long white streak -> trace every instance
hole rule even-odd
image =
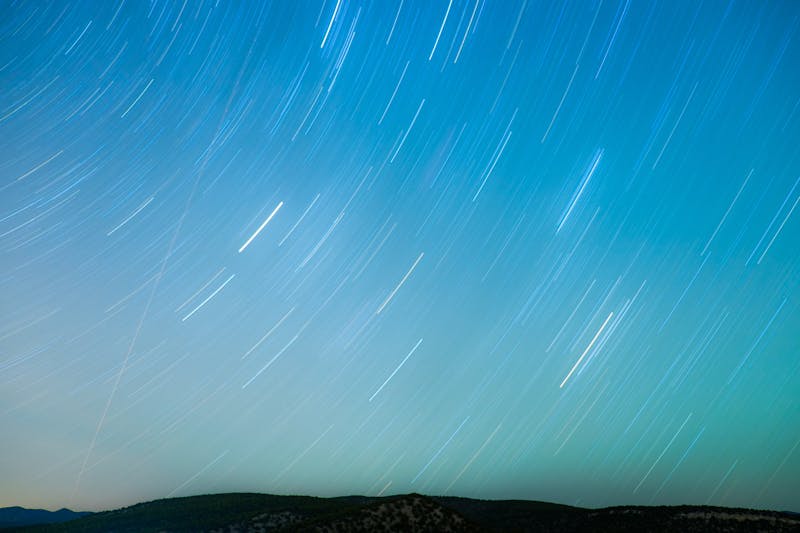
[[[154,81],[154,79],[151,79],[150,81],[135,100],[133,102],[126,110],[121,116],[120,118],[124,118],[131,110],[142,97],[149,88]]]
[[[453,63],[456,64],[459,58],[463,48],[475,15],[479,2],[479,0],[476,0],[475,4],[463,37]]]
[[[124,303],[137,294],[153,281],[157,275],[154,275],[145,281],[138,287],[109,307],[105,311],[107,314]]]
[[[213,292],[188,314],[181,321],[185,321],[193,315],[225,287],[235,276],[235,274],[233,274],[224,282]]]
[[[513,132],[509,130],[505,137],[502,141],[502,145],[499,150],[491,166],[483,180],[478,190],[474,196],[471,202],[475,202],[480,194],[492,172],[500,158]]]
[[[398,284],[381,305],[376,312],[376,315],[381,313],[386,306],[392,299],[400,288],[411,274],[418,264],[423,257],[425,252],[422,252],[408,271]]]
[[[87,24],[86,26],[78,37],[73,43],[64,53],[64,55],[68,55],[81,39],[84,35],[91,25],[93,21],[91,19]]]
[[[583,359],[592,347],[610,320],[613,316],[614,312],[611,312],[603,324],[597,332],[578,360],[572,368],[568,374],[561,383],[559,387],[562,388],[577,368]]]
[[[693,413],[690,413],[664,449],[653,464],[639,483],[632,492],[636,493],[643,483],[647,478],[653,469],[663,456],[672,444],[685,425],[691,417]]]
[[[450,437],[442,446],[415,477],[411,482],[413,484],[421,476],[452,440],[460,430],[467,421],[469,420],[470,416],[467,416],[453,433]]]
[[[140,317],[135,331],[122,364],[116,376],[111,393],[108,398],[79,471],[70,501],[71,503],[78,490],[89,459],[94,449],[99,434],[103,426],[111,405],[116,395],[121,380],[139,337],[144,322],[147,317],[154,298],[164,274],[191,205],[196,193],[199,181],[203,177],[208,161],[208,151],[206,156],[195,175],[195,179],[181,215],[176,226],[166,253],[161,263],[160,269],[153,284],[145,307]],[[235,90],[229,97],[223,114],[216,128],[215,138],[217,136],[227,115],[227,111],[235,94]]]
[[[70,195],[55,204],[24,222],[5,232],[0,234],[0,238],[5,237],[31,224],[37,220],[45,216],[49,213],[57,209],[74,198],[78,193],[77,189]]]
[[[560,337],[564,330],[570,322],[573,317],[585,299],[595,283],[597,279],[594,279],[584,294],[567,319],[564,324],[555,337],[551,343],[545,351],[547,354],[550,350]]]
[[[655,169],[672,138],[688,106],[692,99],[698,84],[696,83],[676,122],[673,127],[667,139],[655,161],[652,167],[653,171]]]
[[[242,389],[246,388],[253,381],[270,366],[296,341],[299,336],[299,332],[271,359],[249,380],[242,386]]]
[[[46,90],[58,79],[58,75],[56,77],[29,98],[15,107],[0,118],[0,123],[2,123],[36,98],[42,93]]]
[[[61,311],[61,308],[57,308],[37,318],[30,322],[27,322],[20,326],[12,330],[4,330],[3,334],[0,338],[0,342],[20,332],[30,328],[54,315],[55,314]]]
[[[388,45],[390,41],[392,36],[398,19],[402,8],[403,6],[404,0],[401,0],[395,18],[388,36],[386,41],[386,45]]]
[[[110,236],[120,228],[133,218],[146,207],[151,203],[154,198],[155,197],[151,197],[147,200],[129,216],[114,228],[106,234]]]
[[[166,253],[161,263],[159,272],[156,276],[143,311],[140,317],[135,331],[128,348],[127,352],[114,381],[111,393],[109,395],[100,418],[96,426],[92,439],[85,455],[70,498],[70,503],[73,499],[78,490],[89,459],[94,449],[97,440],[117,391],[131,355],[137,342],[144,322],[147,317],[156,293],[167,267],[168,262],[171,256],[196,192],[199,181],[203,175],[207,161],[207,157],[196,176],[191,191],[187,199],[182,213],[177,224]],[[216,131],[220,131],[221,120]]]
[[[249,350],[241,357],[241,360],[245,358],[262,344],[289,316],[293,312],[295,308],[293,306],[286,314]]]
[[[585,38],[576,60],[576,63],[580,63],[585,48],[595,24],[600,11],[602,7],[603,1],[601,0],[598,5],[598,8],[596,9],[594,17]]]
[[[476,452],[458,474],[454,480],[447,487],[444,492],[447,493],[449,490],[472,464],[483,450],[489,443],[493,438],[500,428],[503,423],[497,425],[497,427]]]
[[[45,161],[41,163],[21,176],[17,178],[17,182],[27,177],[46,165],[54,159],[62,154],[64,150],[60,150],[55,154]]]
[[[686,449],[681,457],[671,470],[659,487],[655,492],[651,498],[655,498],[660,492],[664,487],[678,467],[683,463],[683,461],[690,452],[698,440],[702,435],[705,430],[705,427],[702,427],[691,443]]]
[[[394,160],[398,154],[407,138],[414,125],[421,110],[426,100],[423,98],[411,122],[400,143],[392,157],[391,156],[390,162],[394,162]]]
[[[306,209],[296,223],[292,227],[283,239],[279,242],[278,246],[282,246],[282,244],[286,241],[296,228],[303,220],[308,213],[313,207],[319,198],[321,194],[317,194],[313,201],[311,203]]]
[[[800,175],[798,177],[791,189],[784,199],[778,210],[775,213],[773,217],[746,261],[744,266],[748,266],[750,262],[766,237],[769,232],[788,201],[789,201],[795,190],[800,182]]]
[[[121,9],[125,3],[125,0],[122,0],[119,5],[117,9],[111,19],[106,28],[106,31],[110,29],[111,25],[113,25],[113,24]]]
[[[507,43],[506,50],[509,50],[514,38],[516,34],[524,12],[527,4],[527,0],[524,0],[521,8],[518,14],[515,24],[513,28],[510,36]]]
[[[239,248],[238,252],[242,253],[272,219],[282,206],[283,202],[281,201],[266,219],[260,226],[243,245]]]
[[[321,95],[324,86],[320,85],[317,92],[304,117],[291,139],[293,143],[302,129],[314,108],[320,95]]]
[[[380,392],[411,356],[417,349],[422,343],[423,339],[421,338],[402,361],[382,384],[369,399],[370,403],[374,398]]]
[[[323,48],[329,35],[333,23],[337,15],[340,6],[341,0],[337,0],[337,2],[332,16],[327,27],[325,34],[320,46],[321,50]]]
[[[773,473],[767,481],[756,499],[760,498],[769,486],[774,478],[782,469],[787,460],[791,457],[795,450],[800,444],[800,439],[795,444],[789,451]]]
[[[708,505],[712,500],[716,493],[724,483],[735,467],[738,463],[738,458],[731,466],[723,477],[717,485],[712,493],[706,501],[704,505]]]
[[[285,467],[275,478],[274,482],[281,478],[315,446],[318,442],[324,438],[327,434],[335,425],[332,425],[324,432],[313,442],[296,458]]]
[[[579,376],[586,370],[590,363],[603,349],[608,342],[610,337],[611,337],[623,321],[632,304],[632,300],[628,299],[625,303],[617,316],[615,321],[609,328],[608,333],[598,342],[596,349],[592,350],[588,357],[585,364],[577,371],[577,376]]]
[[[731,210],[738,199],[740,195],[753,173],[755,169],[751,169],[750,173],[747,176],[725,213],[706,244],[701,252],[701,256],[705,254],[705,253],[721,227],[725,221]]]
[[[557,228],[556,233],[558,233],[566,222],[578,201],[581,197],[585,189],[593,175],[603,155],[603,150],[599,150],[595,157],[591,168],[580,187],[578,191],[575,195],[563,216]]]
[[[184,0],[183,4],[176,18],[170,31],[174,31],[185,9],[188,0]]]
[[[449,0],[449,3],[446,12],[436,39],[432,49],[429,56],[429,62],[432,58],[438,45],[442,32],[447,20],[452,4],[452,0]]]
[[[381,116],[377,124],[380,125],[385,117],[390,107],[403,80],[410,62],[411,61],[407,61],[400,78]]]
[[[380,497],[389,487],[392,483],[392,481],[389,481],[377,495],[377,497]]]
[[[216,274],[187,299],[175,310],[176,313],[185,307],[193,299],[209,285],[224,271],[226,267],[222,267]]]
[[[583,409],[584,413],[580,418],[573,426],[572,430],[567,435],[564,440],[553,455],[556,456],[570,440],[571,438],[578,429],[600,399],[607,388],[609,384],[606,383],[594,400],[587,408]],[[564,430],[568,427],[572,419],[572,416],[567,423],[558,434],[558,438]],[[584,407],[583,401],[579,407],[579,409]]]
[[[602,69],[610,51],[615,41],[618,32],[627,12],[630,0],[627,0],[622,13],[617,23],[616,27],[609,44],[606,50],[600,65],[595,75],[595,79],[597,79]]]
[[[215,459],[175,489],[166,496],[170,497],[176,493],[176,492],[190,483],[223,458],[227,454],[229,450],[226,450]]]
[[[757,264],[760,264],[768,250],[774,242],[780,232],[796,207],[800,199],[799,195],[792,207],[784,219],[776,232],[766,247],[757,261]]]
[[[358,278],[370,264],[376,255],[382,248],[386,241],[391,235],[397,226],[396,222],[390,229],[360,269],[355,275],[354,279]]]
[[[295,270],[296,272],[305,267],[305,266],[316,254],[320,248],[326,241],[343,218],[345,212],[343,209],[339,214],[335,220],[320,240],[306,257],[301,263]]]
[[[578,70],[579,66],[577,63],[571,78],[550,122],[547,129],[540,142],[540,143],[544,143],[557,117],[564,102],[573,82]]]

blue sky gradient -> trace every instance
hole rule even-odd
[[[800,511],[800,11],[797,2],[503,1],[146,2],[3,2],[0,8],[0,404],[0,505],[96,510],[168,496],[234,491],[328,495],[418,492],[488,498],[529,498],[581,505],[704,503]]]

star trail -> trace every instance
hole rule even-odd
[[[237,491],[319,495],[416,493],[543,500],[587,506],[626,504],[710,504],[800,511],[800,62],[800,5],[791,1],[736,2],[461,0],[310,1],[118,0],[106,2],[1,2],[0,22],[0,505],[97,510],[170,496]]]

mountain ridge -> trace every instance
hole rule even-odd
[[[0,508],[0,528],[5,528],[16,527],[34,524],[59,523],[77,519],[93,513],[82,511],[84,512],[73,511],[66,508],[62,508],[55,511],[51,511],[44,509],[30,509],[19,506],[12,506]]]
[[[309,496],[283,496],[254,493],[226,493],[153,500],[114,510],[93,513],[65,522],[6,528],[3,533],[14,531],[33,533],[42,532],[83,533],[104,531],[127,532],[167,531],[172,532],[208,532],[249,533],[317,531],[336,532],[367,531],[450,531],[456,532],[541,531],[569,532],[590,531],[728,531],[733,533],[748,531],[800,531],[800,515],[786,512],[705,506],[619,506],[594,509],[530,500],[488,500],[443,496],[427,496],[416,493],[381,497],[351,496],[324,498]]]

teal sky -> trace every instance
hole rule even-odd
[[[419,493],[542,500],[587,506],[630,504],[708,504],[800,511],[800,4],[790,1],[738,2],[583,1],[567,3],[493,0],[266,2],[128,0],[120,2],[0,2],[0,493],[0,505],[99,510],[170,496],[236,491],[319,495]]]

